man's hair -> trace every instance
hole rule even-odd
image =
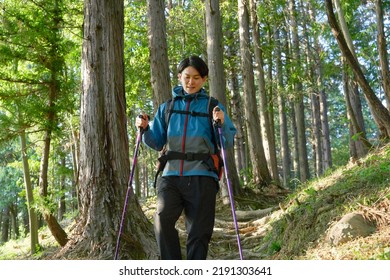
[[[189,57],[182,60],[179,64],[177,70],[178,73],[180,73],[186,68],[190,66],[194,67],[199,73],[202,78],[209,75],[208,74],[209,70],[207,65],[200,57],[193,55]]]

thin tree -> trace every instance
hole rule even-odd
[[[58,0],[55,0],[51,11],[52,15],[50,25],[51,36],[48,39],[50,46],[48,53],[47,62],[43,63],[50,73],[50,78],[48,84],[47,112],[45,116],[46,120],[46,124],[43,143],[44,143],[40,166],[39,181],[40,194],[46,201],[48,197],[48,174],[50,150],[53,128],[57,126],[57,110],[56,102],[60,93],[60,76],[65,67],[63,53],[57,51],[61,48],[60,44],[61,40],[60,35],[60,25],[63,20],[60,8],[60,4]],[[68,239],[67,234],[58,222],[51,210],[45,206],[45,209],[42,214],[51,232],[58,243],[63,246],[67,243]]]
[[[259,124],[260,117],[258,112],[255,91],[252,56],[250,52],[249,19],[248,7],[246,1],[240,0],[238,2],[238,13],[240,41],[241,60],[241,64],[243,79],[245,117],[248,134],[248,143],[252,165],[254,183],[261,185],[268,185],[273,181],[267,165],[261,134],[261,128]]]
[[[24,182],[26,193],[27,206],[29,222],[30,242],[30,250],[31,254],[35,254],[39,248],[38,233],[38,226],[37,215],[34,206],[34,202],[33,189],[31,180],[30,171],[27,153],[27,143],[25,130],[21,129],[19,138],[20,138],[21,151],[22,157],[21,155],[23,166]],[[19,118],[20,122],[22,120],[21,115]]]
[[[306,141],[306,129],[304,107],[304,98],[302,82],[298,80],[293,81],[294,85],[294,107],[296,123],[297,133],[298,155],[298,159],[299,177],[301,182],[305,181],[310,178],[309,169],[307,152]],[[292,41],[292,52],[294,69],[293,70],[297,76],[301,68],[301,58],[299,40],[297,19],[296,17],[297,13],[296,9],[295,0],[289,0],[289,13],[290,25]]]
[[[209,70],[209,87],[210,95],[215,97],[228,109],[227,104],[228,106],[226,95],[226,82],[223,63],[222,32],[222,22],[220,13],[219,0],[211,0],[209,1],[205,1],[206,35],[207,39],[207,59]],[[227,149],[227,165],[229,168],[230,179],[235,193],[238,193],[240,187],[240,183],[235,163],[233,149]],[[226,198],[228,196],[225,179],[224,178],[222,186],[222,197]],[[224,203],[228,202],[225,198]]]
[[[242,171],[247,170],[248,166],[248,160],[249,156],[247,156],[245,147],[246,143],[245,139],[244,122],[242,103],[239,86],[238,75],[238,67],[236,62],[237,58],[238,46],[237,48],[236,43],[235,36],[229,27],[225,34],[225,39],[229,42],[226,47],[226,55],[227,65],[226,69],[227,75],[227,85],[229,93],[230,99],[231,118],[235,125],[237,130],[235,137],[235,141],[234,145],[235,155],[236,168]],[[247,177],[245,172],[241,172],[242,179],[246,184]]]
[[[171,85],[169,72],[168,51],[166,36],[166,21],[164,12],[165,8],[165,0],[148,0],[148,21],[149,29],[148,27],[149,35],[148,33],[149,41],[150,59],[151,81],[153,93],[153,101],[155,110],[157,110],[158,105],[169,99],[171,96]]]
[[[332,158],[330,140],[330,134],[329,129],[327,96],[323,84],[324,77],[323,72],[323,63],[320,55],[323,51],[321,46],[319,42],[319,34],[314,32],[313,38],[313,42],[314,48],[313,57],[315,68],[315,73],[316,81],[315,86],[319,99],[320,113],[321,129],[320,127],[321,135],[322,157],[322,161],[321,165],[323,171],[318,174],[321,175],[326,170],[332,166]],[[311,22],[316,22],[316,16],[317,12],[313,1],[309,1],[309,14]]]
[[[323,171],[323,159],[321,125],[320,103],[319,92],[316,81],[318,81],[320,77],[315,76],[317,73],[316,68],[321,66],[314,63],[316,62],[315,58],[316,54],[315,53],[316,49],[312,48],[314,36],[309,33],[312,24],[316,22],[310,20],[314,17],[309,17],[311,11],[309,2],[304,8],[301,1],[301,10],[304,15],[303,29],[303,33],[305,37],[305,51],[307,66],[306,70],[307,74],[304,76],[307,76],[313,86],[309,89],[309,93],[311,110],[311,132],[312,138],[311,142],[313,147],[312,160],[314,168],[314,175],[318,176],[322,175]]]
[[[347,110],[347,116],[349,120],[349,142],[350,158],[353,160],[364,157],[367,153],[371,145],[366,139],[366,135],[364,127],[364,121],[361,112],[361,104],[358,90],[356,84],[349,76],[348,67],[343,58],[343,87]]]
[[[382,0],[376,0],[375,3],[376,17],[378,32],[377,37],[377,41],[379,56],[380,69],[381,73],[382,85],[384,90],[384,94],[386,99],[387,105],[388,110],[390,111],[390,71],[389,62],[388,58],[387,45],[384,27],[383,8]]]
[[[358,86],[358,83],[354,82],[356,80],[355,76],[351,79],[347,76],[352,74],[348,72],[348,65],[345,60],[346,59],[342,57],[343,65],[342,69],[343,73],[344,87],[343,85],[347,108],[347,114],[350,121],[349,125],[350,129],[349,131],[350,135],[349,142],[351,158],[355,160],[366,155],[371,145],[366,138],[364,120]],[[341,29],[349,49],[355,58],[357,57],[350,33],[347,25],[341,5],[339,0],[334,1]],[[376,119],[376,115],[374,114],[374,118]],[[380,121],[374,120],[378,123]]]
[[[0,225],[1,236],[0,243],[2,244],[8,242],[9,238],[10,228],[10,204],[6,205],[5,205],[3,209],[0,209],[0,213],[1,213],[0,217],[0,221],[1,227]]]
[[[275,50],[274,54],[276,63],[276,84],[278,109],[279,123],[280,145],[280,154],[282,165],[282,176],[283,186],[287,187],[291,176],[290,172],[291,168],[291,158],[289,145],[288,140],[288,129],[287,120],[286,103],[286,99],[284,89],[282,55],[281,51],[282,47],[280,35],[281,32],[279,27],[274,26],[274,34]]]
[[[253,41],[255,61],[257,77],[259,88],[258,90],[259,94],[260,118],[261,124],[261,129],[264,149],[268,164],[269,169],[275,182],[279,183],[279,179],[277,167],[276,151],[274,138],[272,133],[271,124],[271,118],[274,117],[270,115],[270,107],[267,96],[266,90],[263,55],[261,44],[259,25],[257,13],[257,6],[254,0],[250,0],[249,4]]]

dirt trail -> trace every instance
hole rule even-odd
[[[281,192],[275,193],[257,193],[250,192],[240,197],[236,198],[236,213],[240,235],[241,246],[244,259],[261,259],[269,246],[262,246],[261,241],[267,233],[267,223],[270,219],[270,215],[279,209],[278,205],[284,198],[286,193]],[[237,236],[233,219],[230,203],[223,204],[221,198],[217,201],[215,225],[212,239],[210,243],[209,250],[208,259],[221,260],[229,260],[240,259]],[[187,235],[185,229],[184,216],[182,216],[177,223],[177,228],[179,232],[183,253],[185,257],[185,243]]]

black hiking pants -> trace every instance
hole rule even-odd
[[[188,260],[199,260],[206,259],[208,251],[208,247],[212,234],[214,225],[216,196],[218,189],[218,183],[214,178],[205,176],[172,176],[170,177],[160,177],[157,186],[157,207],[154,219],[154,224],[156,237],[160,252],[161,259],[170,260],[182,259],[179,237],[178,232],[175,227],[177,221],[184,209],[186,228],[188,235],[186,246]]]

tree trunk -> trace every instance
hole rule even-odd
[[[60,186],[61,196],[58,205],[58,212],[57,216],[59,221],[63,220],[64,216],[64,215],[66,212],[65,193],[65,184],[66,178],[65,174],[61,174],[60,179]],[[66,159],[64,154],[62,155],[61,156],[61,169],[62,167],[65,171],[66,165]]]
[[[273,76],[274,78],[273,72],[274,70],[271,52],[267,52],[268,56],[268,61],[269,61],[268,65],[267,76],[269,82],[266,88],[267,105],[267,109],[269,122],[269,140],[270,158],[275,158],[270,161],[274,162],[274,169],[273,174],[276,174],[274,179],[277,184],[280,185],[280,175],[278,167],[276,141],[275,117],[275,111],[274,104],[275,106],[274,86],[273,88],[274,81]],[[273,33],[269,27],[267,34],[267,45],[273,45],[273,37],[272,39]],[[261,63],[264,65],[264,62]]]
[[[313,39],[309,35],[308,29],[310,29],[309,20],[314,18],[309,2],[306,8],[307,12],[309,16],[306,16],[306,12],[303,7],[301,8],[304,15],[303,29],[303,33],[305,37],[304,41],[306,42],[305,50],[307,69],[306,67],[307,74],[304,76],[307,76],[313,86],[311,87],[309,91],[311,114],[311,128],[312,158],[314,174],[317,177],[321,176],[323,172],[323,165],[322,167],[323,160],[322,158],[323,154],[322,147],[321,120],[320,108],[319,93],[319,89],[316,87],[317,81],[321,78],[317,76],[316,66],[317,68],[320,65],[316,64],[315,55],[316,57],[315,51],[316,49],[311,46]]]
[[[382,84],[387,105],[388,110],[390,111],[390,72],[387,48],[386,38],[384,28],[383,10],[382,5],[382,0],[375,0],[376,11],[377,27],[378,31],[377,40],[379,56],[379,60],[381,71]]]
[[[304,182],[310,178],[309,170],[307,153],[306,142],[306,132],[304,103],[304,99],[302,83],[298,80],[294,82],[294,108],[296,120],[297,134],[298,153],[299,177],[301,182]],[[294,69],[295,74],[297,74],[301,71],[299,38],[298,35],[298,28],[296,20],[296,15],[295,0],[289,0],[290,24],[291,28],[292,44],[292,53]]]
[[[222,25],[219,4],[219,0],[211,0],[209,1],[205,1],[206,21],[207,49],[207,53],[209,73],[209,87],[210,95],[218,99],[221,104],[225,106],[226,110],[229,111],[226,95],[226,82],[224,73],[223,60],[222,35]],[[226,163],[229,169],[230,180],[234,193],[238,193],[240,189],[240,183],[234,159],[234,149],[226,150]],[[221,182],[222,190],[226,189],[227,185],[224,178]],[[226,196],[225,190],[222,194]]]
[[[40,168],[39,179],[40,195],[44,198],[44,200],[48,198],[48,170],[50,151],[52,128],[54,126],[55,118],[55,108],[54,101],[57,94],[58,89],[56,86],[56,81],[53,81],[53,83],[50,87],[49,92],[49,112],[47,116],[47,122],[49,125],[45,133],[43,151],[42,155]],[[63,246],[67,243],[68,239],[66,232],[62,228],[51,211],[49,209],[45,209],[42,214],[51,232],[58,243]],[[56,76],[56,72],[51,75]]]
[[[275,57],[276,65],[277,89],[277,96],[278,108],[279,122],[280,144],[280,155],[282,163],[282,174],[283,186],[287,187],[289,183],[290,178],[291,162],[290,150],[288,140],[288,128],[287,123],[285,97],[283,77],[283,69],[281,53],[280,30],[274,26]]]
[[[157,110],[159,104],[160,104],[171,98],[171,87],[169,71],[168,53],[167,48],[166,33],[165,6],[164,0],[148,0],[148,14],[149,36],[150,65],[151,75],[151,81],[153,93],[154,108]]]
[[[71,191],[72,196],[74,202],[72,204],[72,210],[80,209],[80,203],[78,187],[79,164],[79,135],[74,128],[72,122],[72,120],[70,120],[70,125],[71,131],[70,142],[72,143],[71,148],[72,161],[73,177],[72,182],[73,187]]]
[[[43,154],[41,159],[40,174],[39,179],[40,195],[44,198],[44,202],[48,197],[48,168],[50,148],[51,136],[51,129],[49,128],[46,132],[44,142]],[[66,232],[62,228],[53,214],[49,209],[45,209],[42,214],[44,219],[48,226],[52,234],[55,239],[60,245],[60,246],[64,246],[68,242],[68,238]],[[53,114],[48,120],[48,123],[52,124],[54,116]],[[43,206],[46,208],[46,205]]]
[[[82,91],[80,121],[80,154],[79,177],[80,199],[81,204],[79,221],[76,227],[74,237],[60,253],[60,257],[99,259],[113,259],[120,225],[130,167],[129,158],[126,119],[123,52],[124,42],[124,4],[122,0],[103,1],[84,0],[84,38],[82,50]],[[152,226],[143,213],[131,186],[129,186],[130,193],[127,210],[124,222],[119,255],[122,258],[139,259],[156,258],[156,246]]]
[[[243,129],[244,127],[243,112],[241,104],[241,99],[239,87],[238,74],[237,75],[238,70],[236,64],[234,63],[234,59],[237,55],[237,49],[235,44],[228,44],[226,52],[226,57],[229,62],[229,65],[227,71],[228,74],[227,85],[230,95],[231,113],[231,117],[234,124],[237,130],[235,137],[235,143],[234,147],[235,153],[235,163],[237,170],[244,171],[242,170],[247,170],[248,166],[247,162],[247,158],[245,150],[245,133]],[[233,41],[233,35],[231,31],[227,31],[226,37],[228,41]],[[245,184],[247,183],[247,177],[245,172],[241,172],[240,176]]]
[[[316,92],[311,92],[310,96],[311,100],[312,122],[313,146],[313,155],[315,171],[315,175],[318,177],[322,175],[324,170],[322,165],[323,161],[322,157],[323,155],[322,147],[321,128],[320,104],[318,91],[314,91]]]
[[[6,243],[9,239],[10,218],[10,208],[8,204],[3,210],[2,208],[2,219],[0,220],[1,224],[1,237],[0,244],[2,243]]]
[[[268,164],[269,169],[272,175],[273,180],[277,183],[279,183],[279,178],[278,174],[277,165],[275,145],[274,139],[272,134],[270,116],[270,107],[267,99],[266,90],[264,69],[263,54],[260,44],[260,33],[258,20],[256,3],[252,0],[249,1],[252,27],[252,32],[254,48],[254,53],[256,64],[257,76],[259,87],[260,120],[263,144],[264,149]]]
[[[20,133],[21,150],[22,156],[23,167],[24,179],[24,183],[26,192],[26,196],[28,213],[29,220],[30,242],[30,250],[31,254],[35,254],[38,247],[39,247],[38,236],[38,225],[37,216],[35,210],[33,206],[34,204],[33,189],[31,180],[29,167],[27,153],[27,147],[25,131],[23,129]]]
[[[299,158],[299,153],[298,134],[297,130],[296,117],[295,110],[293,102],[290,99],[289,103],[290,107],[291,123],[291,128],[293,136],[293,140],[292,138],[293,144],[292,160],[293,164],[293,176],[294,178],[298,178],[300,177]],[[298,183],[294,179],[295,184]]]
[[[322,141],[323,159],[323,165],[324,171],[325,171],[333,166],[332,159],[331,147],[330,138],[330,133],[328,117],[328,109],[327,98],[326,93],[322,86],[318,88],[321,90],[319,91],[321,120]]]
[[[350,136],[349,140],[350,144],[349,145],[351,150],[350,155],[353,160],[364,157],[367,153],[369,148],[371,148],[371,145],[367,139],[364,126],[364,123],[358,89],[356,84],[350,79],[347,70],[347,65],[345,65],[344,59],[343,70],[343,84],[345,99],[346,100],[347,114],[349,121],[349,132]]]
[[[331,0],[325,0],[326,10],[329,24],[336,39],[342,53],[355,75],[357,81],[362,89],[366,99],[369,104],[375,119],[376,119],[382,137],[386,138],[390,138],[390,113],[385,107],[370,86],[367,80],[364,75],[359,63],[353,53],[349,48],[343,33],[341,31],[333,11],[333,5]]]
[[[314,50],[313,55],[315,71],[316,82],[314,82],[316,85],[316,89],[318,94],[320,115],[320,123],[321,140],[322,162],[321,164],[322,168],[322,172],[318,175],[322,175],[322,173],[332,166],[332,159],[330,141],[330,137],[328,115],[328,110],[327,99],[323,84],[323,73],[322,66],[323,64],[319,55],[323,52],[319,43],[318,35],[314,35]],[[310,7],[309,12],[310,18],[313,23],[316,19],[316,10],[312,2],[308,2]]]
[[[48,87],[48,97],[47,112],[45,116],[46,122],[44,141],[44,145],[41,160],[39,178],[39,182],[40,194],[43,198],[45,205],[43,205],[45,209],[42,213],[42,215],[55,239],[62,247],[67,243],[68,239],[66,232],[62,228],[49,208],[46,204],[48,197],[48,175],[49,163],[51,140],[53,128],[57,126],[56,106],[56,102],[60,93],[60,86],[59,75],[64,69],[64,58],[58,54],[60,38],[59,33],[60,22],[63,20],[57,2],[55,2],[55,6],[53,10],[52,27],[53,38],[50,42],[51,45],[48,60],[50,61],[47,67],[50,71],[50,79]]]
[[[262,143],[261,130],[259,123],[260,118],[257,108],[257,103],[255,93],[255,89],[253,69],[252,58],[250,51],[249,20],[248,7],[245,5],[243,0],[238,0],[238,13],[240,36],[241,64],[243,77],[244,99],[244,103],[246,123],[248,130],[248,142],[253,172],[253,177],[255,184],[264,185],[268,185],[272,182],[272,178],[266,164],[266,160],[264,150]]]
[[[19,235],[20,235],[19,231],[18,218],[18,211],[17,200],[15,203],[11,205],[10,209],[10,213],[11,221],[13,232],[12,238],[14,239],[18,239]]]

